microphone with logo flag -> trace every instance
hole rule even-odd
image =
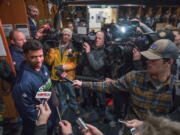
[[[35,97],[37,100],[41,102],[41,104],[45,105],[44,104],[46,100],[47,102],[49,100],[51,96],[51,92],[47,91],[49,92],[45,91],[47,92],[37,92],[37,93]],[[38,112],[37,119],[37,121],[40,115],[40,110]]]

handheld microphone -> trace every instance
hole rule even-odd
[[[88,128],[84,121],[79,117],[78,118],[76,121],[76,122],[82,129],[86,129],[87,131]]]
[[[118,119],[118,122],[125,124],[127,124],[127,122],[125,121],[121,121],[123,120]]]
[[[45,105],[44,104],[46,100],[47,102],[49,100],[51,96],[51,92],[37,92],[36,96],[34,97],[38,100],[40,100],[41,104]],[[37,121],[39,118],[40,114],[40,110],[38,110]]]
[[[65,71],[64,70],[62,65],[57,66],[53,67],[57,70]]]
[[[71,83],[72,83],[74,82],[66,77],[67,75],[67,73],[59,70],[59,71],[56,72],[56,75],[61,78]]]

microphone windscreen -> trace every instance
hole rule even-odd
[[[61,77],[64,78],[68,75],[66,74],[68,73],[64,72],[62,74],[61,72]]]

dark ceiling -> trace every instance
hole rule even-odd
[[[76,5],[80,4],[81,5],[97,4],[102,5],[110,5],[108,4],[115,5],[124,5],[128,4],[143,5],[152,7],[159,6],[177,6],[179,5],[180,7],[180,0],[66,0],[66,1],[67,4]]]

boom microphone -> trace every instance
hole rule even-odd
[[[60,112],[59,107],[60,106],[58,98],[56,94],[56,89],[53,89],[52,92],[52,96],[51,101],[52,99],[52,103],[56,108],[56,109],[58,116],[60,122],[61,120],[61,116]]]

